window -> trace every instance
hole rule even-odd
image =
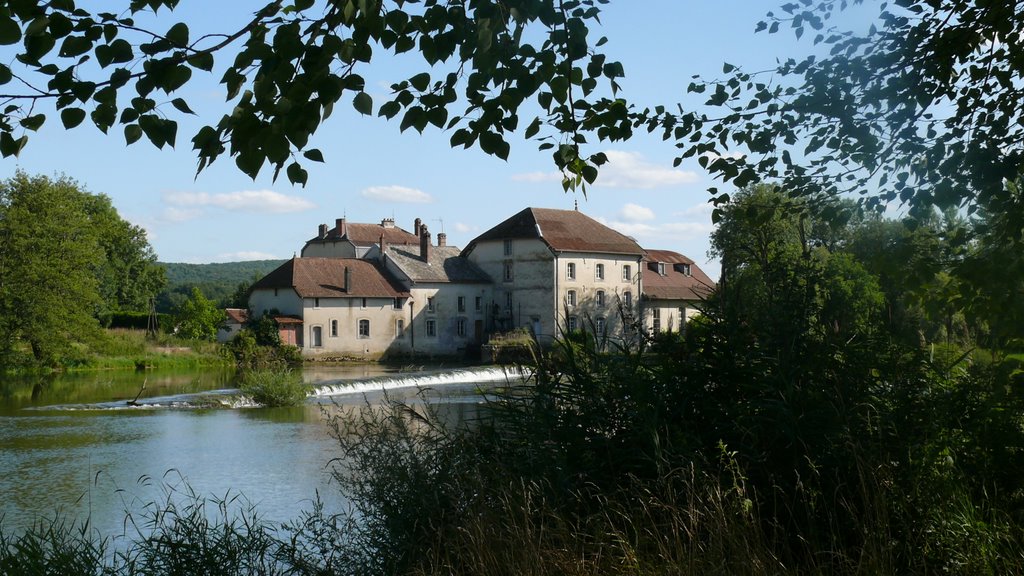
[[[434,312],[436,311],[435,302],[435,298],[433,297],[428,297],[427,300],[427,311],[430,312]]]
[[[512,310],[513,301],[513,297],[512,292],[507,292],[506,295],[506,308],[507,312]]]
[[[311,341],[313,347],[322,347],[322,330],[321,326],[313,326],[311,330]]]
[[[513,253],[513,241],[510,239],[504,239],[504,256],[511,256]]]
[[[691,274],[690,264],[683,264],[682,267],[682,273],[686,276],[690,276]]]
[[[320,298],[314,298],[313,307],[315,309],[321,308],[320,307]]]
[[[659,308],[655,308],[652,310],[653,314],[653,321],[652,332],[657,333],[661,331],[661,311]]]
[[[504,281],[509,282],[513,280],[513,262],[509,261],[505,261],[503,267],[503,277]]]
[[[331,337],[337,337],[338,335],[338,321],[336,320],[331,320],[330,329],[330,333]]]
[[[595,267],[595,278],[598,280],[604,280],[605,276],[604,264],[598,263]]]
[[[661,276],[665,276],[666,274],[666,264],[659,261],[658,266],[658,272]]]
[[[464,296],[458,296],[457,301],[457,306],[458,312],[465,312],[466,308],[466,300]]]
[[[475,300],[475,311],[477,312],[481,312],[482,310],[482,297],[476,295]]]
[[[570,316],[568,319],[568,330],[571,332],[576,332],[578,325],[577,316]]]
[[[577,292],[574,290],[568,290],[566,298],[566,303],[568,307],[573,307],[577,305]]]
[[[404,319],[397,319],[395,325],[395,337],[399,339],[404,339]]]
[[[466,328],[467,322],[465,318],[459,318],[456,325],[457,331],[457,335],[460,337],[464,337],[466,334]]]
[[[428,319],[426,322],[426,335],[429,337],[436,337],[436,320],[432,319]]]
[[[370,338],[370,321],[367,319],[361,319],[358,323],[358,338]]]
[[[574,280],[576,279],[576,267],[575,263],[567,263],[566,268],[566,275],[567,279]]]
[[[605,296],[605,290],[598,290],[596,293],[596,305],[599,307],[603,307],[606,305]]]
[[[365,309],[367,306],[367,297],[366,299],[365,297],[361,299],[361,308]]]
[[[605,334],[605,319],[602,317],[597,317],[595,320],[595,330],[597,335],[602,336]]]
[[[631,265],[624,265],[622,270],[623,274],[622,279],[626,282],[631,282],[632,280]]]
[[[625,291],[623,294],[623,299],[625,307],[630,308],[632,307],[632,301],[633,303],[632,295],[632,291]]]
[[[393,308],[397,310],[402,309],[403,307],[403,303],[402,298],[395,297],[393,301]]]

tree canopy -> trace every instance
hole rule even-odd
[[[722,78],[694,78],[688,92],[708,95],[705,108],[682,108],[669,93],[662,105],[640,110],[619,95],[618,82],[626,70],[601,52],[605,39],[595,35],[604,0],[384,0],[272,1],[257,7],[242,26],[212,33],[197,33],[173,16],[179,0],[130,0],[108,10],[87,10],[73,1],[18,0],[0,4],[0,43],[17,45],[17,59],[1,66],[0,153],[16,154],[46,119],[50,103],[67,129],[89,120],[105,132],[118,127],[129,144],[145,137],[158,147],[176,144],[178,115],[192,113],[191,105],[178,91],[197,73],[219,73],[229,109],[219,120],[211,119],[191,137],[200,170],[226,153],[250,177],[267,165],[296,184],[307,181],[303,161],[323,162],[324,153],[307,146],[310,137],[340,102],[360,113],[399,119],[402,130],[449,129],[453,146],[475,146],[504,159],[509,153],[508,133],[520,131],[552,150],[555,162],[567,176],[566,187],[592,182],[605,156],[583,153],[583,145],[629,138],[635,129],[657,132],[679,148],[678,162],[694,156],[719,179],[742,188],[762,180],[777,181],[793,196],[820,197],[855,191],[874,209],[890,201],[908,202],[918,215],[935,206],[1012,213],[1017,237],[1024,217],[1004,184],[1019,177],[1022,164],[1020,111],[1023,13],[1011,0],[978,3],[907,0],[879,4],[877,23],[862,35],[842,30],[836,22],[850,0],[802,0],[786,3],[757,26],[769,34],[789,30],[815,44],[825,56],[782,61],[777,68],[756,73],[725,63]],[[417,71],[393,86],[390,101],[374,103],[359,72],[382,57],[407,53],[417,57]],[[712,189],[716,202],[728,201],[728,195]]]

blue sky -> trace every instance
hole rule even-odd
[[[3,173],[9,177],[18,167],[30,173],[67,174],[93,192],[108,194],[124,218],[144,227],[161,261],[196,263],[290,257],[315,235],[319,224],[344,216],[351,221],[374,222],[394,216],[398,225],[410,230],[414,218],[422,218],[434,233],[446,231],[449,244],[464,246],[478,234],[527,206],[571,209],[577,200],[581,211],[637,239],[646,248],[675,250],[692,258],[714,278],[720,266],[707,255],[712,227],[706,189],[716,184],[692,161],[673,169],[674,145],[644,134],[610,146],[594,145],[590,151],[604,150],[611,159],[586,197],[564,193],[548,152],[537,151],[537,143],[514,139],[507,163],[476,150],[450,149],[447,134],[436,130],[400,133],[398,123],[363,116],[341,103],[309,144],[325,152],[325,164],[305,163],[310,177],[305,188],[273,180],[266,168],[254,182],[236,169],[232,159],[224,157],[196,176],[196,161],[189,140],[201,123],[180,117],[177,148],[158,150],[144,140],[127,147],[119,128],[105,136],[87,122],[73,131],[64,131],[52,110],[42,131],[32,134],[20,158],[2,159]],[[607,54],[625,65],[622,96],[641,106],[685,101],[685,89],[694,74],[715,77],[726,61],[752,71],[769,68],[780,58],[811,50],[810,42],[797,43],[790,33],[754,34],[755,24],[777,3],[753,1],[616,0],[604,8],[601,28],[592,34],[608,36]],[[239,0],[217,1],[215,14],[207,1],[183,0],[173,17],[189,21],[194,31],[228,27],[247,16],[256,4]],[[212,124],[226,111],[219,67],[212,76],[197,75],[180,93]],[[360,70],[377,105],[387,100],[390,84],[409,76],[408,62],[390,60],[381,52],[372,65]]]

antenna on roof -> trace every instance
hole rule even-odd
[[[579,211],[578,204],[578,198],[577,198],[575,199],[574,200],[574,207],[575,211]]]
[[[440,218],[436,218],[438,219],[432,219],[432,221],[438,221],[440,224],[440,232],[444,234],[444,220]]]

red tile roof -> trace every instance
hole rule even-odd
[[[645,297],[656,300],[701,300],[708,297],[717,285],[689,258],[676,252],[663,250],[648,250],[644,264],[641,268],[642,278],[642,291]],[[658,263],[665,263],[665,276],[661,275],[658,270]],[[685,265],[688,265],[690,274],[686,275],[683,271]]]
[[[248,321],[248,312],[246,309],[232,308],[226,308],[225,311],[229,321],[234,323],[243,324]]]
[[[317,237],[308,240],[306,244],[319,242],[334,241],[346,239],[356,245],[365,247],[378,244],[382,233],[386,242],[393,245],[419,245],[419,240],[417,236],[397,226],[385,226],[381,224],[353,223],[345,223],[345,234],[341,235],[338,227],[330,229],[324,239]]]
[[[384,271],[376,261],[351,258],[311,258],[292,258],[253,285],[253,289],[293,288],[300,297],[405,297],[409,295],[396,280]],[[351,286],[345,291],[345,269],[349,270]]]
[[[479,242],[485,241],[502,240],[508,238],[537,238],[543,241],[556,252],[585,252],[636,255],[644,255],[644,250],[632,239],[608,227],[578,211],[537,208],[526,208],[476,238],[468,244],[463,254],[469,254]]]

